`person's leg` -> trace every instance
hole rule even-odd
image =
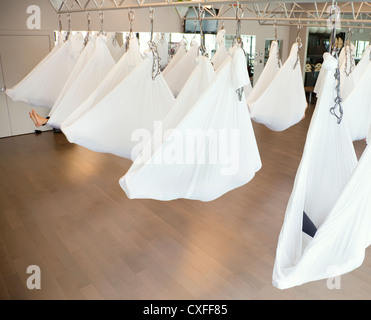
[[[30,117],[34,123],[36,127],[44,126],[47,122],[49,117],[47,118],[42,117],[36,113],[34,109],[33,108],[31,112],[29,112]]]

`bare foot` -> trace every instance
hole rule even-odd
[[[32,111],[29,113],[30,117],[33,121],[36,127],[39,127],[45,125],[47,123],[48,119],[42,117],[37,114],[33,108]]]
[[[36,127],[39,127],[40,126],[37,121],[33,115],[33,113],[31,112],[29,112],[29,115],[31,119],[34,123]]]

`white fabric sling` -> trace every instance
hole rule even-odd
[[[364,74],[365,71],[368,66],[371,62],[371,45],[368,45],[363,52],[361,60],[358,62],[353,71],[353,79],[355,86],[357,85]]]
[[[198,55],[199,51],[199,45],[196,41],[192,41],[190,49],[188,51],[175,65],[164,77],[168,84],[175,97],[176,97],[182,89],[184,85],[188,79],[196,65],[196,59]]]
[[[279,49],[277,41],[272,41],[269,53],[269,56],[265,66],[262,72],[254,86],[252,91],[249,96],[247,101],[251,103],[259,98],[264,92],[264,91],[270,84],[279,72],[281,65],[280,61],[278,57]]]
[[[64,132],[69,141],[98,152],[110,153],[131,159],[132,157],[132,150],[138,143],[138,139],[152,135],[154,128],[154,122],[163,120],[175,100],[166,82],[160,73],[153,81],[152,76],[152,65],[153,59],[151,51],[146,51],[144,60],[122,81],[92,108],[69,126],[64,128]]]
[[[319,97],[322,89],[325,76],[327,69],[322,66],[318,75],[313,92],[316,93],[317,97]],[[325,52],[323,55],[323,62],[325,61],[328,55],[330,55],[330,53],[329,52]]]
[[[81,105],[98,86],[115,64],[107,45],[105,36],[99,35],[95,41],[95,46],[94,51],[82,70],[62,99],[53,112],[48,121],[48,125],[54,128],[60,128],[62,123],[67,119],[67,117]]]
[[[112,90],[132,72],[143,60],[143,58],[139,47],[138,40],[135,36],[134,38],[130,39],[129,49],[116,64],[99,85],[81,105],[73,112],[68,116],[61,126],[62,131],[66,134],[69,132],[67,127],[73,123],[94,106]]]
[[[182,40],[179,44],[179,48],[178,48],[176,53],[162,72],[163,76],[165,77],[168,72],[175,66],[186,53],[186,44],[184,40]]]
[[[59,94],[54,104],[49,113],[49,118],[53,114],[57,107],[63,99],[68,91],[79,76],[86,64],[89,60],[93,53],[95,48],[95,44],[96,36],[88,36],[88,40],[74,67],[63,88]]]
[[[298,44],[296,42],[292,47],[289,57],[274,78],[265,89],[261,86],[260,90],[265,90],[260,94],[252,92],[246,100],[250,110],[251,118],[255,121],[263,124],[270,129],[274,131],[283,131],[299,122],[304,116],[307,104],[304,88],[300,61],[297,61]]]
[[[14,101],[24,102],[31,105],[48,108],[52,108],[59,94],[66,82],[75,65],[80,54],[83,48],[83,37],[79,32],[77,34],[70,36],[68,40],[54,50],[45,58],[20,82],[12,88],[6,90],[6,94]]]
[[[107,42],[107,46],[115,62],[119,62],[118,61],[121,57],[120,47],[116,39],[116,33],[114,32],[109,32],[106,34]]]
[[[343,103],[344,115],[348,122],[351,135],[353,141],[366,139],[368,134],[371,123],[371,62],[369,61],[368,65],[363,72],[363,74],[358,82]]]
[[[287,207],[283,224],[278,242],[273,273],[273,285],[278,288],[283,289],[303,284],[303,283],[332,276],[326,272],[328,267],[339,264],[336,256],[346,245],[348,234],[340,234],[336,242],[331,242],[334,234],[338,232],[339,223],[347,225],[347,219],[352,219],[353,211],[347,213],[347,218],[336,221],[332,210],[349,180],[357,164],[357,159],[345,117],[338,123],[336,118],[329,111],[334,105],[336,95],[334,74],[338,62],[330,54],[323,63],[323,68],[327,69],[321,94],[318,100],[309,128],[302,158],[296,176],[293,189]],[[317,230],[313,237],[303,232],[304,213],[307,215]],[[348,202],[345,207],[353,206],[353,202]]]
[[[160,129],[146,145],[125,176],[120,179],[120,184],[129,198],[149,198],[161,200],[168,200],[183,198],[205,201],[211,201],[231,190],[245,184],[250,181],[261,167],[261,161],[248,111],[243,94],[240,101],[236,90],[244,86],[249,80],[246,70],[246,60],[242,49],[234,48],[231,52],[233,56],[222,67],[205,91],[192,106],[188,105],[182,94],[192,95],[187,85],[192,86],[191,78],[179,96],[178,105],[176,103],[164,121],[163,126],[165,130],[172,129],[165,136],[163,141]],[[204,74],[211,74],[210,65],[201,60],[198,67],[192,75],[196,76],[200,74],[205,66]],[[157,137],[161,145],[156,146]],[[150,146],[155,143],[154,152]],[[179,107],[179,114],[175,106]]]
[[[218,71],[218,70],[225,61],[229,58],[229,54],[225,46],[225,42],[224,38],[225,34],[225,29],[222,29],[218,31],[216,38],[216,43],[218,44],[218,48],[211,60],[215,70]]]

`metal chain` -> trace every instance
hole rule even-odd
[[[84,40],[84,45],[86,46],[89,40],[90,32],[90,25],[91,19],[89,11],[87,14],[88,28],[87,33]]]
[[[152,80],[156,80],[155,79],[160,73],[160,62],[161,58],[159,57],[158,52],[157,46],[154,41],[149,41],[148,44],[153,56],[152,71]]]
[[[66,42],[68,40],[71,33],[71,24],[70,26],[71,19],[71,15],[69,14],[67,14],[68,27],[65,39]]]
[[[350,27],[348,27],[346,43],[344,48],[345,50],[345,73],[347,77],[350,75],[354,67],[354,53],[351,46],[351,39],[352,31]],[[348,54],[349,56],[350,54],[349,58],[350,62],[349,71],[348,70]],[[347,47],[349,50],[349,54],[348,53]]]
[[[236,33],[234,39],[234,43],[237,43],[243,51],[246,57],[246,53],[243,48],[243,43],[241,35],[241,19],[243,16],[243,7],[238,3],[237,2],[236,14],[236,18],[237,22],[236,27]],[[238,96],[239,101],[243,101],[242,100],[244,89],[243,87],[236,89],[236,92]]]
[[[201,43],[199,49],[202,56],[204,56],[206,55],[205,40],[205,39],[202,27],[202,21],[204,17],[205,13],[205,8],[203,7],[201,8],[199,3],[198,18],[198,19],[200,30]]]
[[[237,22],[236,27],[236,34],[234,38],[234,42],[237,43],[243,48],[243,42],[241,36],[241,19],[243,16],[243,9],[241,5],[239,4],[237,4],[236,13],[236,18]]]
[[[129,22],[130,24],[130,28],[129,32],[126,37],[125,40],[125,49],[127,52],[129,48],[129,44],[131,37],[132,39],[133,33],[133,28],[134,12],[131,10],[129,10],[128,15]]]
[[[103,12],[99,12],[100,25],[100,29],[98,34],[100,35],[104,35],[105,34],[104,31],[104,16]]]
[[[296,39],[296,41],[298,44],[297,58],[295,63],[294,66],[294,70],[298,64],[300,60],[299,52],[300,52],[302,45],[301,39],[300,36],[300,32],[302,28],[300,24],[296,27],[298,28]]]
[[[334,99],[335,105],[331,108],[330,109],[330,113],[336,117],[337,119],[337,123],[340,124],[342,120],[343,116],[342,100],[340,94],[340,70],[338,57],[338,53],[336,51],[335,55],[337,60],[337,68],[336,68],[334,76],[336,80],[336,84],[335,88],[336,92],[336,96],[335,101]],[[336,109],[338,109],[338,114],[336,110]]]
[[[155,79],[160,73],[160,62],[161,58],[159,56],[157,46],[155,42],[153,40],[153,31],[154,15],[154,11],[151,7],[150,12],[150,21],[151,27],[150,40],[148,43],[150,51],[151,50],[153,58],[152,67],[152,80],[156,80]]]
[[[62,30],[62,21],[60,13],[59,15],[59,34],[61,34]]]
[[[281,62],[279,50],[278,34],[278,32],[276,22],[274,24],[275,37],[275,41],[276,41],[278,47],[276,55],[277,55],[277,60],[278,65],[279,69],[281,66]]]

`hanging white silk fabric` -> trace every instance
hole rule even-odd
[[[339,66],[343,66],[342,65],[345,59],[345,46],[343,46],[338,56]]]
[[[187,81],[193,70],[196,66],[196,59],[198,55],[199,51],[199,44],[195,41],[191,41],[191,45],[188,51],[175,65],[164,77],[168,84],[175,97],[176,97],[182,89],[184,85]]]
[[[116,64],[99,85],[90,95],[75,111],[70,114],[62,124],[61,128],[64,133],[68,133],[68,126],[70,125],[78,119],[89,110],[103,98],[112,90],[122,81],[142,62],[143,58],[139,47],[138,40],[135,36],[134,38],[130,39],[129,46],[128,50]]]
[[[368,45],[363,52],[361,60],[357,63],[352,72],[353,81],[355,86],[356,86],[364,74],[368,66],[371,62],[371,45]]]
[[[224,62],[229,58],[229,54],[225,46],[225,38],[224,40],[225,34],[225,29],[222,29],[218,31],[216,38],[216,42],[218,45],[218,47],[214,55],[211,60],[215,70],[217,71]]]
[[[349,240],[349,233],[338,233],[339,226],[348,224],[348,219],[352,219],[353,211],[347,212],[344,218],[337,220],[333,209],[350,178],[357,164],[357,159],[349,131],[345,115],[339,125],[336,118],[329,111],[335,103],[336,92],[335,88],[336,82],[334,76],[337,65],[336,59],[329,55],[324,62],[322,67],[327,69],[321,94],[318,100],[309,128],[302,158],[296,176],[293,189],[289,200],[277,247],[273,275],[273,285],[278,288],[283,289],[299,285],[307,282],[330,277],[328,267],[340,264],[338,258]],[[305,215],[314,225],[316,230],[311,237],[305,232]],[[344,205],[344,209],[353,206],[354,202],[349,202]],[[338,235],[335,242],[333,240],[334,233]]]
[[[353,89],[355,85],[353,74],[353,73],[355,66],[355,62],[354,58],[355,48],[354,44],[349,45],[351,46],[348,45],[343,48],[344,50],[345,55],[342,64],[340,64],[340,90],[342,99],[345,100]]]
[[[160,58],[160,62],[161,70],[164,70],[168,63],[168,43],[166,39],[164,34],[161,34],[161,36],[157,35],[155,42],[157,47],[157,51]]]
[[[48,108],[52,108],[59,94],[66,82],[75,65],[80,54],[83,48],[83,37],[80,32],[70,36],[68,40],[50,53],[20,82],[12,88],[6,90],[7,95],[14,101],[24,102],[31,105]]]
[[[279,58],[279,49],[277,41],[272,41],[269,53],[269,56],[265,66],[255,85],[253,87],[252,91],[249,96],[247,100],[252,102],[260,97],[276,76],[280,69],[281,65]]]
[[[95,48],[95,44],[96,36],[94,35],[87,35],[87,42],[74,67],[64,86],[58,96],[54,104],[49,113],[49,117],[51,116],[65,96],[66,94],[80,74],[89,60],[93,53]]]
[[[115,64],[111,54],[107,46],[105,35],[99,35],[95,41],[95,46],[94,51],[78,76],[69,89],[55,108],[48,121],[48,125],[54,128],[60,128],[62,123],[66,120],[68,116],[78,108],[98,86]]]
[[[244,94],[239,98],[236,90],[244,86],[249,80],[246,68],[246,61],[242,49],[234,48],[231,52],[233,56],[229,58],[204,92],[192,106],[188,105],[184,95],[191,95],[190,88],[191,82],[187,82],[187,87],[179,96],[178,106],[181,113],[175,110],[175,105],[164,121],[163,127],[172,131],[165,133],[164,141],[160,128],[146,145],[125,176],[120,179],[120,184],[129,198],[149,198],[161,200],[168,200],[183,198],[205,201],[211,201],[231,190],[245,184],[250,181],[261,167],[261,162],[248,110],[246,107]],[[201,68],[207,67],[209,71],[204,70],[204,74],[211,73],[210,64],[200,60],[199,70],[194,72],[201,72]],[[156,141],[159,136],[160,145],[156,145]],[[156,149],[150,148],[153,142]]]
[[[323,68],[323,64],[318,75],[313,92],[316,93],[316,94],[318,98],[320,94],[323,86],[323,82],[325,77],[326,70],[327,72],[326,68]],[[323,55],[323,62],[325,61],[328,55],[330,55],[330,53],[329,52],[325,52]]]
[[[353,89],[346,98],[343,103],[344,115],[348,122],[351,135],[353,141],[366,139],[371,125],[371,62],[368,60],[368,65],[363,71],[363,73]]]
[[[253,92],[248,96],[247,101],[250,111],[251,118],[255,121],[263,124],[270,129],[274,131],[283,131],[299,122],[304,116],[307,104],[304,88],[301,68],[299,59],[297,60],[298,45],[296,42],[292,47],[289,57],[276,75],[267,86],[264,90],[263,86],[258,89],[261,92]]]
[[[175,54],[168,64],[162,72],[163,76],[165,77],[168,72],[175,66],[186,53],[186,44],[184,40],[183,40],[179,43],[179,47],[177,50]]]
[[[144,136],[149,136],[153,133],[155,121],[162,121],[165,116],[170,109],[175,99],[168,86],[161,74],[157,75],[153,81],[152,76],[152,67],[153,59],[152,52],[146,51],[144,60],[122,81],[102,99],[87,112],[69,126],[64,128],[64,132],[69,141],[80,145],[94,151],[109,153],[132,159],[132,149],[139,144],[137,140]]]
[[[121,53],[120,49],[121,49],[116,39],[116,33],[114,32],[109,32],[106,34],[107,42],[107,46],[115,62],[117,62],[121,57],[122,56]]]

